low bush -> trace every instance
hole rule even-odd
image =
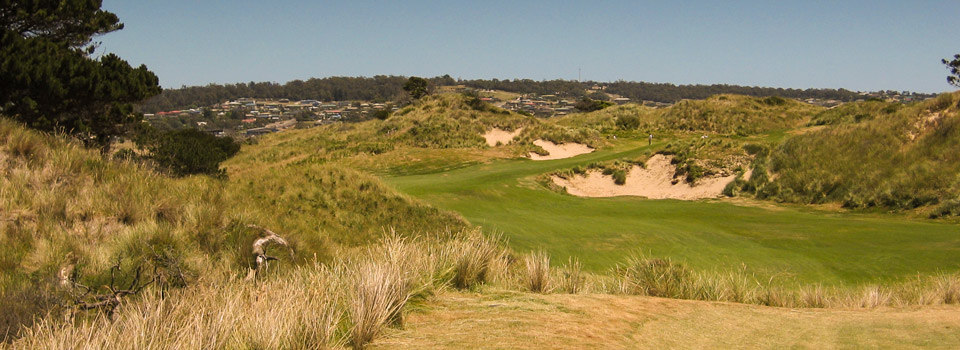
[[[633,130],[637,129],[640,125],[641,121],[639,116],[634,114],[627,114],[619,116],[616,120],[616,123],[619,128],[623,130]]]
[[[176,176],[184,176],[196,174],[203,174],[219,176],[226,174],[219,167],[220,163],[237,153],[241,146],[231,138],[217,137],[195,129],[184,129],[177,131],[169,132],[150,140],[148,144],[142,146],[149,150],[149,158],[154,161],[161,167],[168,170]]]

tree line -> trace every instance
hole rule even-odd
[[[402,88],[407,81],[408,77],[379,75],[372,77],[339,77],[313,78],[306,80],[295,80],[282,84],[270,82],[257,82],[226,84],[211,84],[204,86],[182,87],[178,89],[167,89],[162,94],[146,100],[138,107],[142,113],[152,113],[180,109],[207,106],[244,97],[270,99],[306,100],[311,99],[323,101],[368,101],[377,102],[402,101],[410,95]],[[457,84],[455,80],[448,76],[427,79],[430,86],[450,85]]]
[[[145,113],[200,107],[245,97],[271,99],[287,98],[291,100],[352,101],[359,100],[376,102],[403,101],[410,96],[403,88],[408,78],[403,76],[389,76],[380,75],[372,77],[339,77],[313,78],[306,80],[295,80],[282,84],[271,82],[255,82],[185,87],[165,90],[160,94],[141,103],[139,110]],[[737,94],[760,97],[775,96],[803,99],[811,98],[850,101],[860,98],[859,93],[843,89],[791,89],[720,84],[708,85],[681,85],[627,81],[605,82],[588,81],[515,79],[511,80],[487,79],[457,80],[447,75],[426,79],[431,89],[439,86],[462,85],[471,89],[499,90],[523,94],[546,95],[577,99],[588,95],[588,90],[601,85],[604,92],[623,96],[635,101],[649,101],[672,103],[684,99],[703,99],[716,94]]]
[[[684,99],[704,99],[716,94],[735,94],[759,97],[766,97],[775,96],[800,99],[829,99],[850,102],[862,97],[858,93],[844,89],[801,89],[743,86],[722,84],[704,85],[678,85],[663,83],[653,83],[618,81],[607,84],[605,91],[611,93],[630,98],[635,101],[644,100],[667,103],[672,103]]]

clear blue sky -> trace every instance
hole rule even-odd
[[[584,80],[608,81],[623,80],[688,84],[724,84],[800,88],[845,88],[853,90],[902,90],[940,92],[953,90],[945,81],[947,71],[939,60],[960,52],[960,0],[847,1],[491,1],[316,1],[180,0],[152,1],[104,0],[103,8],[118,14],[126,29],[100,37],[100,52],[114,52],[135,65],[146,64],[167,88],[195,85],[257,81],[283,82],[314,77],[395,75],[431,77],[446,74],[463,79],[484,78],[577,79],[580,68]]]

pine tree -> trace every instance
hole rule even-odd
[[[108,147],[112,137],[123,133],[128,126],[139,121],[141,117],[133,112],[132,104],[161,92],[157,76],[142,65],[136,69],[114,54],[107,54],[96,60],[90,57],[96,47],[92,38],[124,28],[115,14],[101,10],[101,0],[46,1],[42,0],[0,0],[0,114],[40,130],[63,132],[77,137],[89,146]]]

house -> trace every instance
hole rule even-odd
[[[257,136],[276,132],[278,131],[277,129],[269,128],[253,128],[255,129],[250,129],[245,132],[247,136]]]
[[[625,97],[614,98],[613,102],[619,105],[622,105],[630,102],[630,99]]]
[[[222,129],[211,129],[209,130],[204,130],[204,132],[210,134],[214,136],[220,137],[224,136],[224,130]]]

